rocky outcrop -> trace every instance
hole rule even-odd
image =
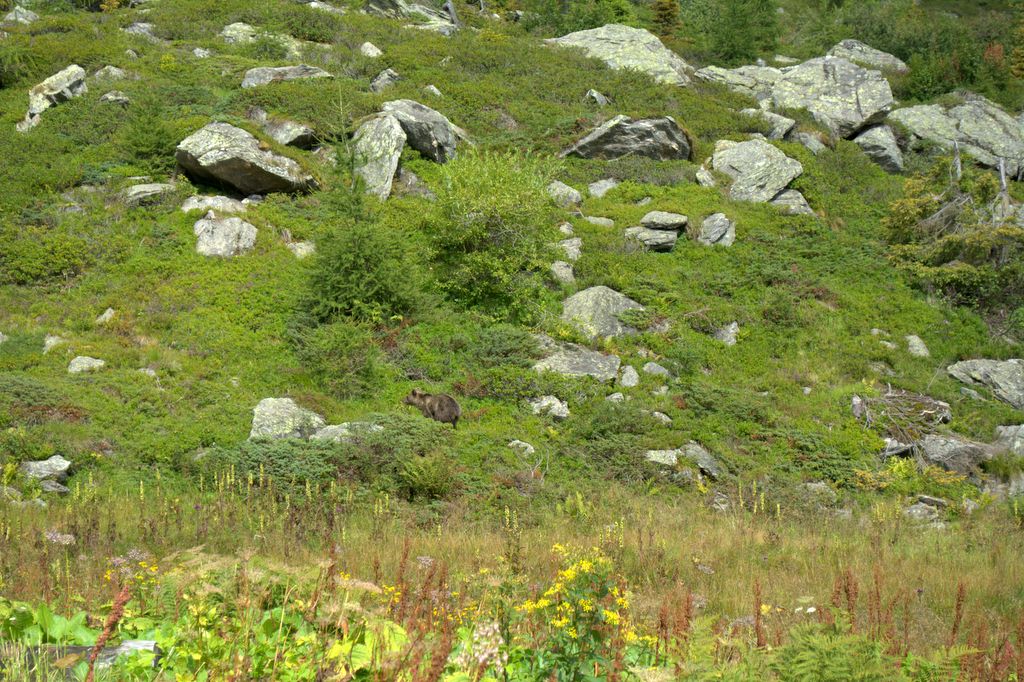
[[[995,168],[999,166],[999,158],[1005,159],[1007,172],[1015,176],[1024,166],[1024,127],[1014,118],[988,99],[974,93],[961,93],[962,103],[947,108],[937,104],[921,105],[898,109],[889,115],[889,120],[897,123],[913,135],[910,142],[912,146],[920,139],[951,150],[955,142],[964,153],[968,154],[982,165]]]
[[[709,216],[703,221],[700,233],[698,237],[698,242],[705,245],[731,246],[735,240],[735,223],[722,213],[717,213]]]
[[[680,57],[664,46],[658,37],[644,29],[634,28],[618,24],[610,24],[602,27],[571,33],[561,37],[547,40],[549,44],[581,49],[587,56],[601,60],[612,69],[639,71],[662,83],[683,86],[689,85],[692,67]]]
[[[740,113],[753,118],[757,118],[768,124],[771,127],[766,136],[769,140],[782,140],[789,134],[796,124],[795,120],[772,112],[759,109],[742,109]]]
[[[869,158],[885,170],[892,173],[898,173],[904,171],[904,159],[896,137],[891,127],[887,125],[878,125],[870,128],[858,134],[852,141],[858,145]]]
[[[401,125],[407,137],[407,141],[410,146],[428,158],[438,163],[444,163],[455,157],[458,136],[457,130],[447,117],[433,109],[412,100],[396,100],[387,102],[382,105],[382,111],[394,117]]]
[[[267,398],[260,401],[253,411],[253,419],[249,439],[264,438],[273,439],[292,438],[309,438],[327,425],[323,417],[311,411],[300,407],[290,398]]]
[[[278,82],[298,80],[328,78],[333,78],[332,74],[317,67],[305,65],[274,67],[259,67],[247,70],[240,87],[247,89]]]
[[[718,480],[724,475],[725,471],[721,464],[702,446],[695,442],[691,442],[675,450],[653,450],[645,452],[645,458],[652,463],[672,467],[676,466],[683,460],[694,466],[704,475],[713,480]]]
[[[755,139],[740,143],[720,142],[717,146],[711,162],[715,170],[729,175],[734,181],[728,193],[733,200],[759,202],[767,202],[774,198],[804,171],[801,164],[764,140]]]
[[[356,171],[365,183],[365,191],[383,200],[388,198],[392,190],[393,180],[398,169],[400,159],[407,137],[400,123],[394,116],[383,115],[371,119],[359,127],[354,138],[354,148],[357,164]]]
[[[194,233],[197,237],[196,250],[199,255],[225,258],[240,255],[251,251],[255,244],[257,233],[256,227],[236,216],[218,217],[212,211],[194,224]]]
[[[559,343],[545,336],[539,336],[538,340],[545,357],[533,366],[535,372],[551,372],[574,378],[591,377],[604,382],[611,382],[617,378],[621,361],[618,356],[603,354],[572,343]]]
[[[695,76],[702,80],[723,85],[733,91],[760,100],[770,97],[775,83],[782,77],[783,73],[780,69],[764,66],[750,65],[731,69],[714,66],[709,66],[696,71]]]
[[[672,117],[636,120],[619,114],[597,128],[572,146],[560,153],[561,157],[573,156],[583,158],[617,159],[627,155],[640,156],[660,160],[690,159],[692,146],[687,136]]]
[[[638,333],[636,329],[620,321],[620,315],[630,310],[644,311],[643,306],[620,293],[605,286],[596,286],[584,290],[570,297],[563,302],[562,320],[574,325],[587,336],[593,339],[600,338],[608,338]]]
[[[226,123],[210,123],[178,144],[176,152],[176,160],[187,172],[201,179],[230,185],[244,194],[260,194],[279,191],[288,192],[306,190],[315,185],[313,178],[292,159],[261,149],[259,141],[246,131]]]
[[[877,71],[867,70],[839,57],[824,57],[810,60],[787,70],[772,88],[772,101],[776,108],[805,109],[821,124],[837,137],[850,137],[865,127],[882,121],[895,104],[888,81]]]
[[[29,90],[29,106],[24,120],[16,126],[19,131],[24,132],[38,125],[42,114],[50,108],[86,93],[88,89],[86,83],[86,71],[75,63],[51,76]]]
[[[364,6],[364,11],[372,15],[395,19],[414,19],[427,22],[414,27],[437,31],[445,35],[450,35],[456,31],[457,27],[449,14],[424,5],[413,3],[408,3],[404,0],[367,0]]]
[[[1020,410],[1024,410],[1024,359],[1014,359],[1003,361],[981,359],[962,361],[951,365],[947,370],[951,376],[965,383],[985,386],[997,397]]]
[[[893,55],[874,48],[860,41],[852,39],[847,39],[840,42],[829,51],[830,56],[842,58],[851,62],[875,69],[902,74],[908,73],[909,69],[906,63]]]

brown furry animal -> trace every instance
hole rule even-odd
[[[448,395],[443,394],[435,395],[427,393],[415,387],[402,403],[416,406],[424,416],[440,422],[452,424],[453,428],[457,428],[457,423],[461,415],[461,408],[455,399]]]

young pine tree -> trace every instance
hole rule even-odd
[[[665,37],[673,35],[680,27],[679,7],[678,0],[656,0],[652,7],[654,15],[653,21],[658,35]]]

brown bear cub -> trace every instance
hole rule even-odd
[[[443,394],[435,395],[424,392],[415,387],[407,397],[403,400],[404,404],[413,405],[420,409],[424,416],[440,422],[452,424],[453,428],[457,428],[457,423],[461,415],[461,408],[455,399],[448,395]]]

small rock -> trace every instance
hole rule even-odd
[[[326,423],[323,417],[309,410],[300,407],[290,398],[267,398],[260,401],[253,411],[253,420],[249,438],[270,438],[274,439],[289,438],[307,438],[325,427]]]
[[[216,213],[245,213],[248,207],[243,202],[224,196],[216,195],[218,196],[192,196],[185,200],[181,207],[182,212],[188,212],[196,210],[206,212],[212,211]]]
[[[423,91],[435,97],[439,98],[444,97],[442,93],[435,85],[431,84],[424,87]]]
[[[804,146],[816,156],[823,152],[827,151],[828,147],[823,143],[817,135],[811,133],[799,132],[792,135],[793,139]]]
[[[101,315],[96,318],[95,324],[99,325],[103,325],[108,323],[113,320],[116,315],[116,311],[112,308],[108,307]]]
[[[67,372],[72,374],[95,371],[104,367],[106,363],[102,360],[85,356],[76,356],[69,364]]]
[[[735,223],[727,218],[724,213],[717,213],[707,217],[702,223],[700,235],[698,237],[698,242],[705,245],[730,246],[735,242],[736,233],[735,228]]]
[[[629,156],[645,157],[660,160],[688,160],[691,154],[690,139],[671,116],[657,119],[634,120],[626,116],[619,115],[611,119],[571,146],[560,153],[560,157],[573,156],[588,159],[594,158],[611,160]]]
[[[911,520],[921,522],[933,522],[938,520],[939,514],[939,510],[932,506],[919,502],[917,502],[904,510],[904,515]]]
[[[371,433],[379,433],[385,430],[381,425],[370,422],[347,422],[342,424],[325,426],[309,436],[310,440],[328,441],[335,442],[351,442],[360,435],[365,435]]]
[[[31,24],[39,19],[39,15],[19,5],[15,5],[13,9],[4,16],[3,25],[12,25],[16,24],[27,25]]]
[[[369,58],[378,58],[383,56],[383,52],[373,44],[369,42],[365,42],[360,46],[359,50],[362,55]]]
[[[127,106],[131,101],[129,97],[124,92],[117,90],[113,90],[102,95],[99,99],[100,102],[120,105],[121,106]]]
[[[734,321],[728,325],[718,330],[714,334],[714,338],[728,346],[733,346],[737,344],[739,331],[740,330],[738,322]]]
[[[443,114],[414,100],[395,100],[383,103],[381,110],[397,119],[406,134],[408,144],[426,157],[437,163],[445,163],[454,157],[460,132]]]
[[[257,235],[257,228],[249,223],[235,216],[220,218],[212,211],[194,224],[194,233],[197,238],[196,250],[200,255],[225,258],[239,255],[249,252],[254,247]]]
[[[960,390],[961,395],[976,401],[984,401],[986,400],[981,394],[974,390],[967,387],[961,387]]]
[[[584,99],[585,102],[596,104],[597,106],[602,107],[609,105],[612,102],[604,95],[595,89],[591,89],[586,92]]]
[[[121,199],[126,206],[132,207],[136,207],[158,203],[163,196],[174,192],[175,186],[168,183],[148,183],[130,186],[121,193]]]
[[[333,78],[331,74],[319,68],[302,64],[304,65],[280,67],[260,67],[247,70],[240,87],[247,89],[279,82],[298,80]]]
[[[620,403],[625,401],[625,396],[621,392],[617,392],[610,395],[605,398],[606,401],[616,403]]]
[[[663,377],[670,380],[673,376],[669,370],[656,362],[646,362],[642,369],[645,374]]]
[[[66,341],[62,337],[55,335],[46,335],[44,339],[43,353],[46,354],[56,346],[64,343]]]
[[[612,179],[603,179],[590,184],[588,187],[589,194],[593,197],[597,198],[601,198],[605,196],[605,194],[616,187],[620,184],[618,180]]]
[[[155,27],[152,23],[142,22],[135,22],[120,30],[130,35],[141,37],[152,42],[163,42],[154,34]]]
[[[562,284],[569,285],[574,284],[576,280],[574,274],[573,267],[570,263],[563,261],[556,261],[549,266],[551,273],[555,280]]]
[[[813,210],[802,193],[795,190],[784,190],[771,200],[771,204],[780,208],[781,212],[785,215],[815,215]]]
[[[930,352],[922,339],[915,335],[909,335],[905,337],[908,347],[908,352],[913,356],[923,358],[930,357]]]
[[[29,92],[29,106],[25,117],[17,126],[18,132],[25,132],[37,125],[41,119],[41,114],[52,107],[79,96],[87,92],[86,71],[76,64],[72,64],[61,71],[51,76],[32,88]]]
[[[552,395],[546,395],[529,401],[533,414],[538,415],[546,414],[558,420],[562,420],[570,416],[568,405],[563,401]]]
[[[315,254],[316,250],[315,243],[311,241],[299,241],[297,242],[287,242],[286,247],[299,259],[305,259]]]
[[[370,90],[375,93],[381,92],[400,80],[398,73],[391,68],[387,68],[375,77],[370,84]]]
[[[640,378],[638,373],[631,365],[627,365],[622,368],[618,381],[618,384],[623,387],[628,388],[636,387],[640,383]]]
[[[193,54],[196,58],[203,59],[209,58],[213,54],[211,50],[204,48],[198,47],[193,49]]]
[[[509,442],[507,446],[523,456],[530,456],[535,454],[535,447],[528,443],[517,439]]]
[[[128,73],[123,69],[110,65],[108,65],[94,72],[93,78],[97,80],[123,80],[128,78]]]
[[[944,499],[922,494],[917,495],[917,501],[923,504],[939,509],[944,509],[949,506],[949,502]]]
[[[712,173],[707,168],[701,167],[696,173],[695,178],[698,184],[703,187],[714,187],[718,185]]]
[[[563,240],[557,245],[565,252],[566,260],[572,262],[576,262],[582,256],[582,239],[577,237]]]
[[[574,236],[575,233],[572,224],[568,222],[563,222],[558,225],[559,231],[564,235],[570,237]]]
[[[578,191],[562,182],[555,180],[549,184],[547,190],[550,197],[554,200],[556,204],[563,208],[570,208],[580,205],[582,201],[582,195]]]
[[[641,226],[636,226],[625,229],[624,236],[627,242],[641,245],[644,249],[655,252],[668,252],[672,250],[678,240],[679,232],[651,229]]]
[[[603,217],[589,216],[585,216],[584,219],[591,224],[601,227],[608,228],[613,228],[615,224],[613,220]]]
[[[659,421],[664,424],[671,424],[672,420],[670,416],[658,411],[654,411],[649,413],[653,418]]]
[[[544,335],[537,335],[537,340],[546,356],[532,367],[535,372],[552,372],[573,378],[590,377],[603,382],[611,382],[617,377],[621,361],[617,355],[603,354],[572,343],[559,343]]]
[[[685,229],[688,223],[687,216],[679,214],[661,211],[651,211],[644,216],[641,220],[641,225],[646,228],[654,230],[679,231]]]
[[[70,489],[64,485],[56,481],[50,480],[45,480],[41,482],[40,487],[43,492],[52,494],[63,495],[70,493]]]

